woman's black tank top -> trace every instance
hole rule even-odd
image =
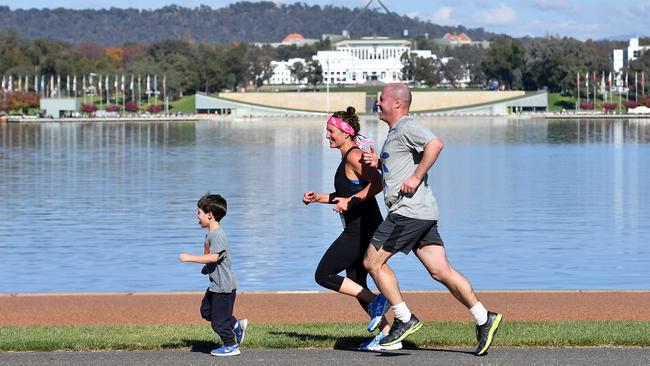
[[[355,146],[349,149],[344,155],[334,177],[334,185],[336,193],[336,197],[343,197],[348,198],[363,190],[369,183],[365,181],[353,182],[345,175],[345,168],[348,154],[353,150],[359,148]],[[377,216],[378,214],[381,220],[381,214],[376,199],[372,197],[352,207],[348,211],[343,214],[346,224],[350,223],[365,215]]]

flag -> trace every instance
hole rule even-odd
[[[146,94],[149,94],[150,90],[150,75],[147,75],[146,86]]]
[[[3,76],[2,81],[1,87],[3,90],[6,89],[6,80],[5,76]]]
[[[51,75],[50,82],[50,96],[52,96],[54,89],[54,77],[55,76]]]
[[[153,85],[154,95],[155,95],[158,89],[157,88],[157,75],[154,75]]]
[[[601,88],[601,93],[603,93],[604,94],[606,90],[605,79],[605,74],[603,71],[602,75],[601,82],[600,90]]]
[[[580,85],[580,72],[577,72],[576,85],[576,86],[579,91]]]
[[[9,75],[8,81],[8,85],[7,90],[10,92],[14,91],[13,90],[13,76],[11,75]]]
[[[628,88],[628,74],[626,71],[625,77],[624,88]]]
[[[163,85],[162,83],[163,92],[166,92],[166,75],[163,75]]]
[[[635,71],[635,81],[634,86],[635,84],[635,89],[638,89],[638,71]]]
[[[77,94],[77,82],[76,75],[74,75],[73,78],[72,89],[73,87],[73,93],[76,98]]]
[[[585,86],[588,90],[589,86],[589,71],[587,71],[585,75]]]
[[[69,73],[66,77],[66,91],[69,92],[70,90],[70,78]]]
[[[641,89],[643,94],[645,91],[644,87],[645,79],[645,74],[643,69],[641,76]]]
[[[121,91],[124,92],[125,90],[125,77],[123,73],[121,81]]]
[[[108,95],[109,89],[110,88],[109,83],[109,78],[108,73],[105,77],[105,80],[104,87],[106,90],[107,91],[107,95]]]
[[[22,77],[18,76],[17,89],[18,92],[21,92],[22,90]]]
[[[27,75],[25,77],[25,92],[28,92],[29,90],[29,79]]]
[[[98,93],[100,97],[100,101],[101,99],[102,82],[102,79],[100,75],[98,78]]]
[[[610,70],[607,83],[610,90],[611,90],[612,86],[612,74]]]
[[[131,93],[133,93],[134,87],[134,77],[132,73],[131,78],[130,84],[129,86]]]
[[[61,88],[61,80],[60,75],[57,75],[57,88],[56,86],[57,93],[57,97],[59,96]]]
[[[45,76],[41,76],[40,83],[40,91],[44,93],[45,93]]]
[[[38,76],[36,75],[34,75],[34,86],[35,92],[38,92]]]
[[[86,75],[84,74],[82,78],[82,92],[85,96],[86,88]]]

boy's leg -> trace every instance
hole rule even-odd
[[[211,319],[211,292],[207,290],[206,291],[203,298],[201,302],[200,311],[201,317],[205,320],[210,321]]]
[[[225,346],[232,346],[237,344],[234,329],[236,320],[233,315],[232,316],[236,295],[236,291],[229,293],[211,293],[211,322],[212,328],[219,336]]]

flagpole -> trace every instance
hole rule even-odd
[[[578,72],[576,81],[578,82],[576,83],[577,89],[577,97],[576,108],[576,112],[579,108],[580,102],[580,72]]]

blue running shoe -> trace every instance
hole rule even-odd
[[[371,319],[368,325],[368,331],[371,332],[377,328],[380,323],[382,318],[388,309],[389,308],[389,304],[383,294],[379,294],[373,302],[368,305],[368,313]]]
[[[237,320],[235,326],[233,330],[235,332],[236,338],[236,342],[241,345],[244,341],[248,324],[248,320],[246,319],[239,319],[241,320]]]
[[[365,351],[374,351],[393,350],[397,350],[402,349],[402,343],[400,342],[394,344],[389,346],[382,346],[380,343],[381,340],[387,336],[380,331],[371,341],[361,344],[359,348]]]
[[[236,345],[228,346],[223,346],[219,348],[215,349],[211,351],[211,355],[216,356],[234,356],[239,355],[241,354],[239,345],[235,344]]]

